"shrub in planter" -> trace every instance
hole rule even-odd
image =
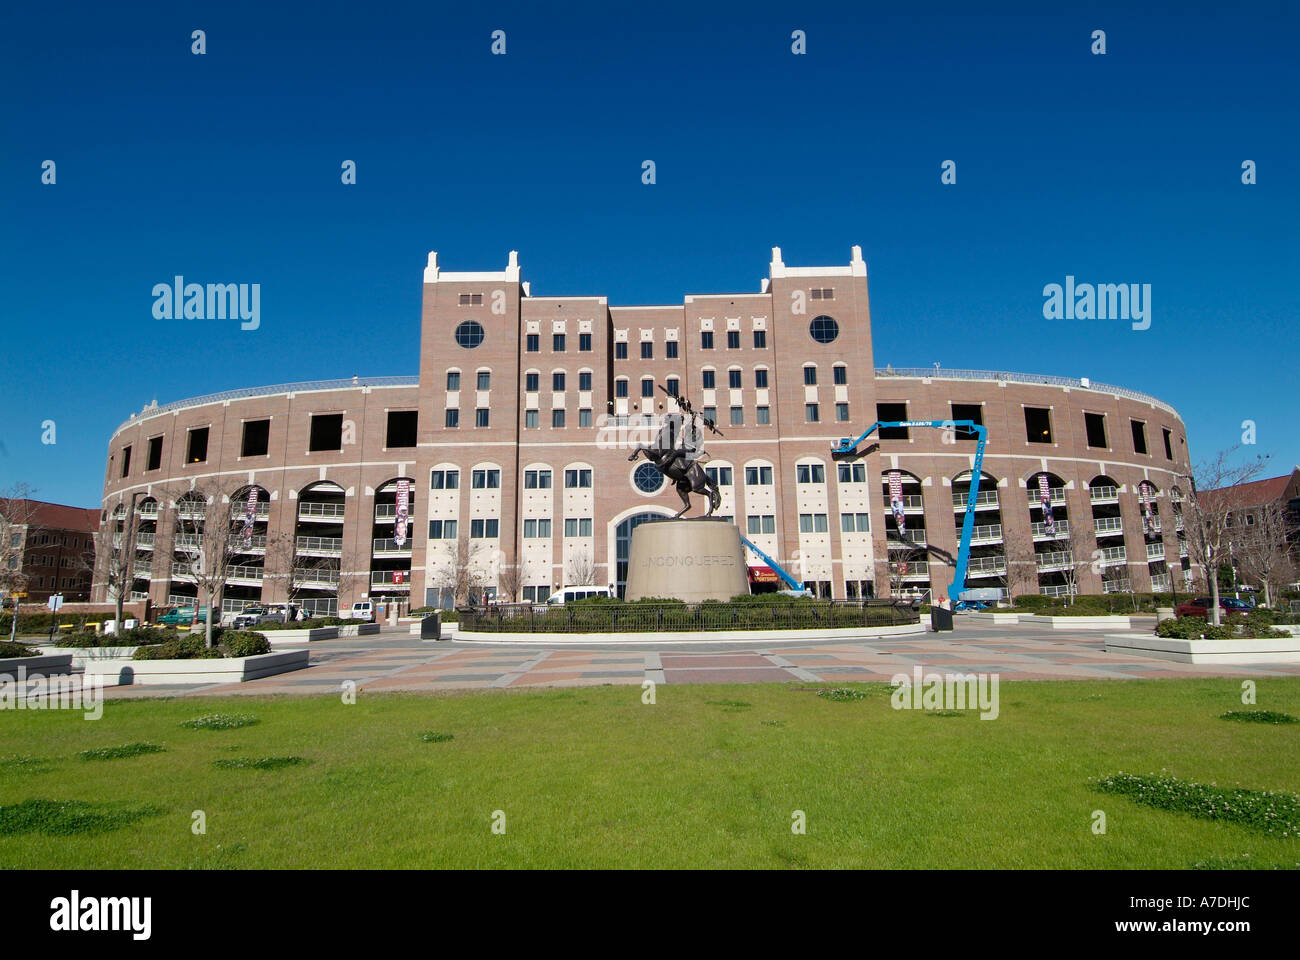
[[[222,643],[231,658],[254,656],[272,652],[268,639],[259,632],[248,630],[230,630],[222,634]]]
[[[1231,639],[1238,636],[1234,627],[1226,625],[1216,627],[1197,617],[1182,617],[1166,620],[1158,624],[1155,631],[1157,636],[1168,638],[1187,639]]]
[[[161,643],[138,647],[133,656],[133,660],[203,659],[221,658],[222,654],[219,650],[207,648],[202,633],[168,640]]]
[[[0,641],[0,659],[29,657],[38,656],[39,652],[30,648],[23,644],[4,641]]]

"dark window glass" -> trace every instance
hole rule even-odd
[[[667,341],[665,347],[666,357],[669,359],[674,359],[678,358],[678,342],[674,340],[672,341]]]
[[[458,427],[459,421],[459,412],[457,408],[450,408],[445,411],[445,426],[448,428],[454,428]]]
[[[244,422],[241,449],[241,457],[267,456],[269,449],[269,437],[270,419]]]
[[[740,335],[739,331],[727,331],[727,349],[738,349],[740,345]]]
[[[460,388],[460,375],[459,371],[448,371],[447,376],[447,384],[446,389],[449,391],[458,391]]]
[[[877,403],[877,420],[883,423],[889,421],[904,421],[908,419],[906,403]],[[911,436],[909,429],[904,427],[883,427],[878,428],[878,436],[882,439],[907,439]]]
[[[815,341],[824,344],[828,344],[834,341],[838,336],[839,330],[838,323],[831,317],[823,315],[815,318],[810,322],[810,334]]]
[[[615,360],[627,359],[627,342],[615,342]]]
[[[565,334],[558,333],[553,335],[553,352],[564,352],[566,348],[565,345]]]
[[[847,385],[847,367],[840,365],[836,365],[833,369],[833,377],[835,385]]]
[[[312,415],[311,420],[309,443],[309,451],[337,451],[342,449],[342,414],[328,414],[324,415]]]
[[[526,351],[532,353],[540,352],[540,338],[538,334],[528,334],[526,337]]]
[[[592,335],[589,333],[581,333],[579,336],[579,348],[580,352],[592,352]]]
[[[1108,446],[1106,439],[1105,418],[1103,414],[1085,412],[1085,427],[1087,444],[1089,447],[1104,448]]]
[[[712,331],[701,331],[701,348],[710,350],[714,348],[713,334]]]
[[[417,447],[417,437],[418,411],[389,411],[387,417],[387,434],[386,447],[390,449],[395,448],[406,448]]]
[[[1138,454],[1148,454],[1146,439],[1145,424],[1141,421],[1131,420],[1131,427],[1134,452]]]
[[[150,438],[148,442],[148,452],[146,470],[151,471],[161,469],[162,449],[163,439],[160,435],[159,437]],[[191,430],[191,445],[192,447],[193,432]]]
[[[640,346],[641,348],[641,359],[653,359],[653,341],[643,341]]]
[[[561,372],[553,373],[553,391],[560,392],[565,391],[565,373]]]
[[[1027,441],[1031,443],[1052,443],[1050,416],[1050,411],[1044,408],[1025,407],[1024,411]]]
[[[715,389],[715,371],[711,370],[704,370],[702,373],[702,385],[703,389]]]
[[[463,348],[471,349],[480,346],[486,336],[483,326],[475,320],[461,322],[455,329],[455,339],[457,344]]]
[[[982,425],[982,406],[978,404],[965,404],[951,403],[951,416],[954,421],[969,420],[975,424]],[[967,427],[956,427],[953,432],[956,439],[976,439],[977,435],[975,431]]]
[[[755,330],[753,333],[753,337],[754,347],[757,349],[765,349],[766,345],[766,332],[762,330]]]

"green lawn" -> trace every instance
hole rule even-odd
[[[839,702],[817,696],[815,685],[660,685],[657,705],[643,705],[636,686],[446,695],[360,695],[354,706],[333,697],[109,701],[99,722],[72,712],[0,711],[0,868],[430,867],[1188,867],[1203,861],[1295,867],[1300,860],[1300,837],[1271,837],[1245,827],[1152,808],[1093,789],[1088,780],[1116,773],[1164,774],[1207,784],[1300,793],[1300,724],[1238,723],[1219,718],[1240,705],[1240,680],[1004,682],[998,720],[891,710],[887,689],[870,685],[867,698]],[[1260,679],[1257,707],[1300,716],[1300,679]],[[211,713],[252,714],[260,722],[232,729],[187,729],[181,723]],[[794,810],[806,813],[807,835],[790,832]],[[206,812],[206,835],[190,831],[195,809]],[[1094,810],[1107,814],[1106,835],[1091,832]],[[506,833],[490,831],[495,810],[505,811]],[[85,752],[133,745],[121,755]],[[79,801],[64,809],[32,801]]]

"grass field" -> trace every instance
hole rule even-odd
[[[891,709],[887,687],[863,685],[864,699],[838,701],[818,696],[816,685],[660,685],[656,705],[643,705],[639,686],[439,695],[361,695],[354,706],[330,698],[252,698],[115,701],[92,723],[73,712],[0,711],[0,868],[559,867],[1188,867],[1199,864],[1297,867],[1300,839],[1140,805],[1127,797],[1100,793],[1090,781],[1114,774],[1163,774],[1205,784],[1300,794],[1300,724],[1232,723],[1219,715],[1240,708],[1240,680],[1022,682],[1002,684],[998,720]],[[1300,679],[1260,679],[1257,707],[1300,716]],[[258,722],[226,730],[181,725],[212,713],[252,715]],[[790,830],[796,809],[806,814],[806,835]],[[1092,833],[1095,810],[1106,813],[1106,834]],[[206,834],[190,829],[196,809],[206,814]],[[505,834],[492,833],[493,812],[504,811]]]

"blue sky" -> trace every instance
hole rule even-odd
[[[680,303],[684,294],[756,290],[775,244],[789,265],[844,264],[854,243],[868,259],[877,364],[990,368],[1093,378],[1153,393],[1181,410],[1194,460],[1237,443],[1248,418],[1275,474],[1300,461],[1296,395],[1300,214],[1300,62],[1293,50],[1300,14],[1287,2],[1125,10],[1126,5],[766,4],[315,4],[271,10],[254,3],[7,5],[0,17],[0,377],[0,488],[27,481],[43,500],[98,505],[109,433],[141,405],[239,387],[318,378],[417,373],[421,270],[431,248],[447,270],[499,269],[514,248],[536,295],[607,294],[612,304]],[[1152,284],[1153,324],[1143,332],[1122,321],[1044,322],[1042,287],[1070,275],[1091,282]],[[179,274],[193,281],[261,283],[261,328],[247,333],[232,321],[155,321],[151,288]],[[506,30],[507,55],[490,54],[492,30]],[[1092,30],[1106,30],[1107,55],[1090,54]],[[807,55],[791,54],[792,30],[807,31]],[[207,54],[191,54],[191,30],[206,30]],[[940,163],[956,160],[957,184],[940,184]],[[357,185],[340,184],[342,161],[357,162]],[[1241,184],[1242,161],[1256,161],[1258,184]],[[57,162],[57,184],[40,183],[44,160]],[[644,159],[656,161],[657,184],[641,184]],[[57,443],[41,444],[44,420],[56,421]]]

